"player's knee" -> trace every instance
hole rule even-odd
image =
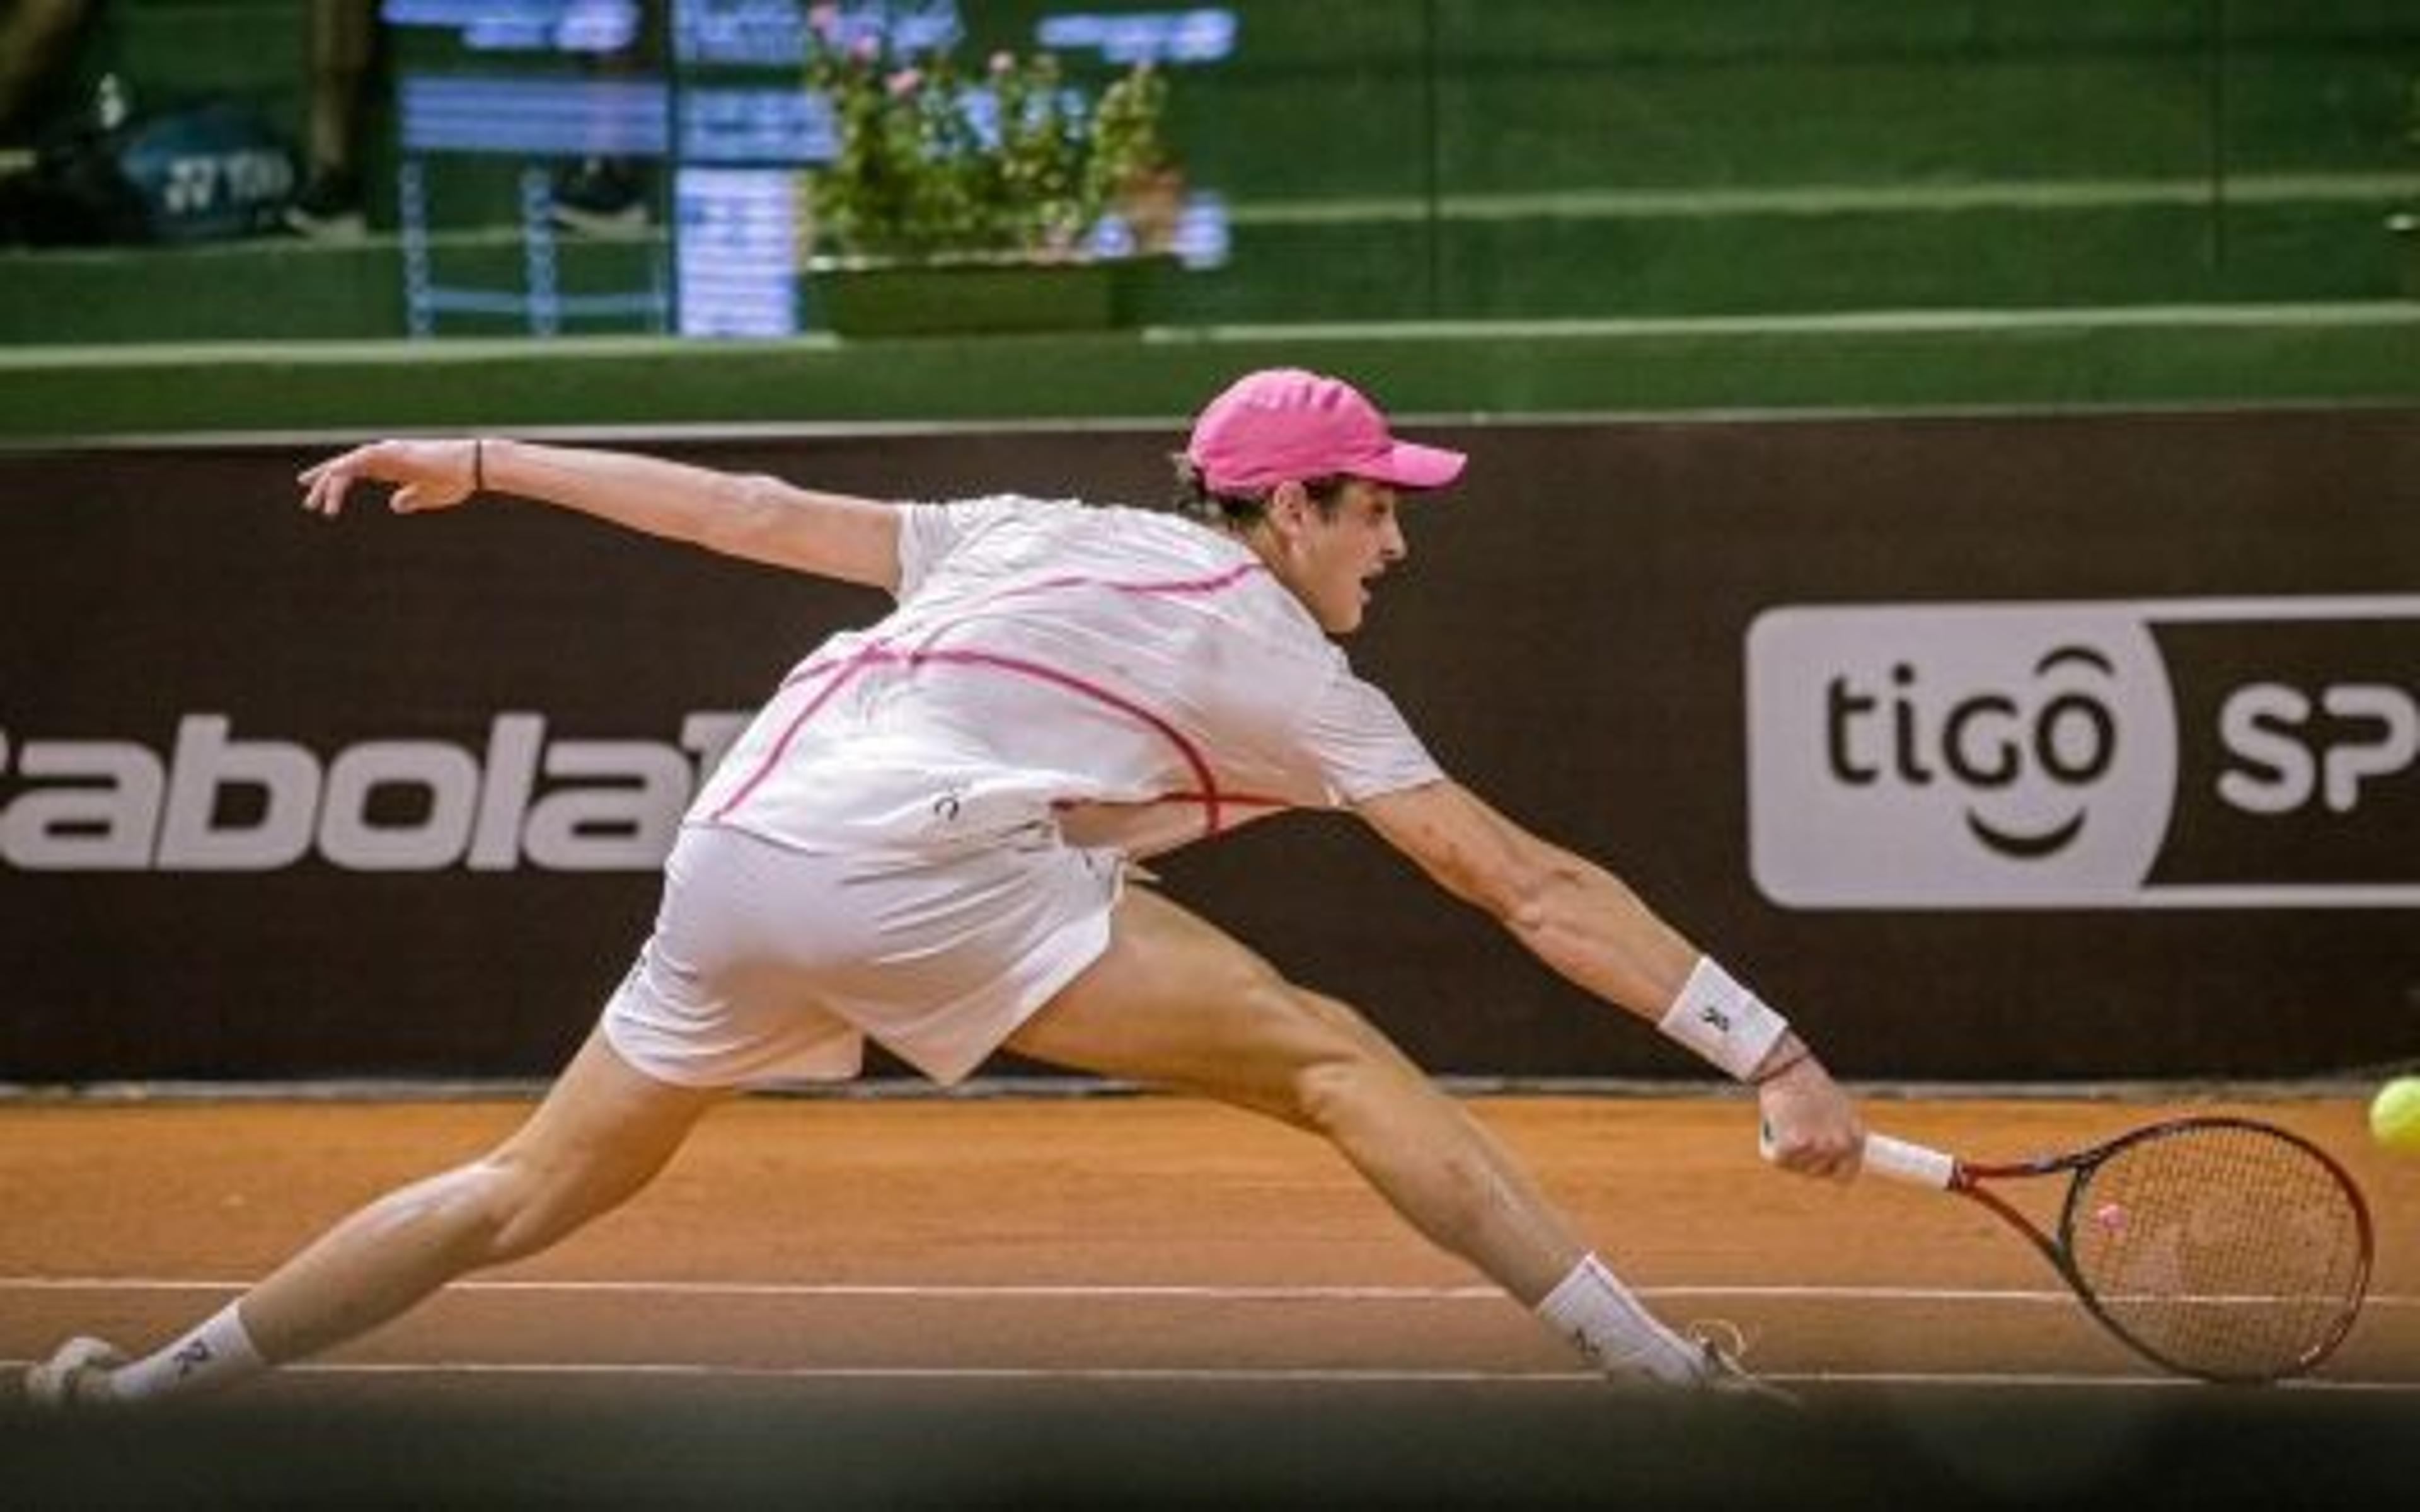
[[[485,1174],[482,1222],[486,1264],[500,1264],[538,1253],[618,1204],[644,1184],[645,1177],[585,1163],[542,1165],[506,1155],[496,1155],[479,1164]]]
[[[1332,1039],[1303,1062],[1292,1079],[1295,1111],[1301,1121],[1332,1136],[1346,1134],[1384,1119],[1386,1106],[1405,1092],[1400,1069],[1364,1046],[1340,1037]]]
[[[442,1253],[459,1268],[474,1268],[497,1261],[499,1239],[512,1223],[519,1196],[508,1172],[491,1160],[479,1159],[389,1193],[365,1215],[382,1238]]]

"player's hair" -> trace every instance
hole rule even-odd
[[[1175,491],[1171,504],[1174,512],[1218,529],[1241,532],[1261,521],[1274,486],[1256,494],[1221,493],[1211,488],[1198,465],[1180,452],[1171,456],[1175,474]],[[1348,479],[1342,474],[1301,480],[1302,486],[1324,518],[1333,518]]]

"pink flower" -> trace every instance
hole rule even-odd
[[[841,22],[841,8],[836,4],[826,3],[814,6],[809,9],[807,18],[810,28],[818,38],[829,39],[834,35]]]
[[[1002,50],[994,52],[988,59],[988,70],[995,76],[1003,75],[1013,70],[1016,65],[1016,59],[1010,52]]]
[[[872,63],[879,55],[880,44],[878,37],[869,31],[860,35],[849,49],[852,57],[861,62]]]
[[[923,82],[923,75],[920,70],[911,68],[901,69],[892,74],[886,82],[889,92],[894,97],[904,98],[914,93]]]

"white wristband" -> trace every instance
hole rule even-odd
[[[1658,1028],[1669,1039],[1690,1050],[1736,1079],[1746,1080],[1788,1029],[1788,1022],[1730,976],[1710,957],[1700,957],[1678,996],[1658,1022]]]

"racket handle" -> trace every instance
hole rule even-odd
[[[1956,1180],[1957,1163],[1951,1155],[1931,1148],[1882,1134],[1869,1133],[1864,1146],[1863,1171],[1900,1182],[1940,1190],[1948,1190]]]

